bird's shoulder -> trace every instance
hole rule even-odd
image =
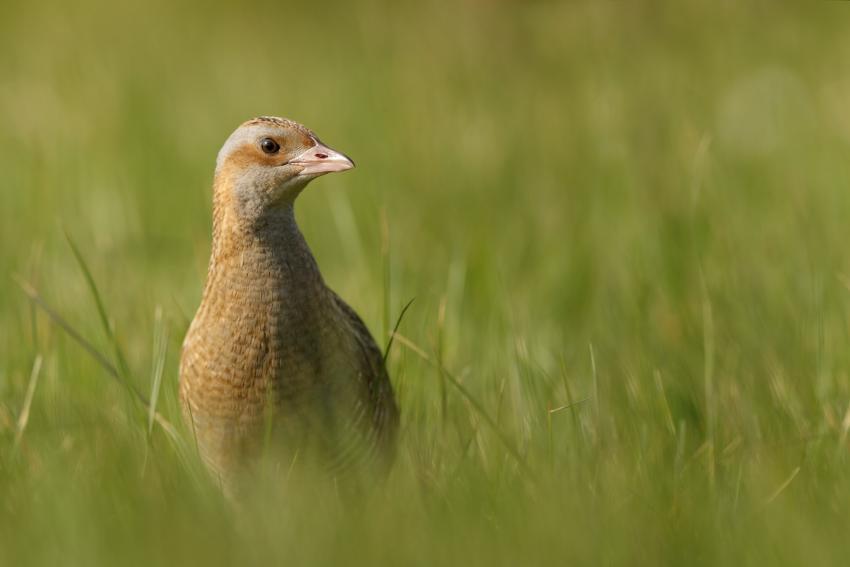
[[[352,337],[359,360],[358,369],[359,373],[364,379],[371,398],[376,405],[387,410],[392,421],[397,420],[397,410],[392,389],[383,354],[367,327],[356,311],[343,300],[333,291],[329,290],[333,301],[345,320]]]
[[[369,414],[369,421],[372,425],[374,433],[370,434],[374,449],[380,449],[385,464],[392,462],[394,451],[394,445],[399,424],[399,413],[383,354],[367,327],[356,311],[334,292],[329,289],[332,300],[344,318],[353,337],[358,359],[358,373],[362,380],[361,384],[365,389],[364,400],[368,400]]]
[[[354,337],[358,345],[369,359],[370,365],[377,365],[382,371],[384,368],[383,356],[376,342],[362,319],[353,308],[349,305],[337,294],[333,290],[328,289],[332,301],[343,317]]]

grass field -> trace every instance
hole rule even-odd
[[[0,2],[0,565],[130,565],[171,564],[480,565],[800,565],[845,564],[850,552],[850,162],[850,8],[840,1],[789,5],[764,2],[531,2],[303,3],[145,2],[134,7],[101,0],[30,2]],[[329,284],[358,310],[382,345],[405,303],[414,297],[388,363],[403,414],[400,457],[386,485],[353,501],[320,484],[269,474],[238,512],[231,509],[199,467],[176,402],[178,348],[200,297],[209,251],[212,168],[218,147],[239,122],[263,113],[301,120],[358,163],[356,171],[315,181],[298,201],[297,217]],[[162,365],[156,408],[180,430],[176,441],[76,342],[27,300],[13,276],[29,283],[73,327],[150,397]],[[107,332],[71,241],[90,269],[109,323]]]

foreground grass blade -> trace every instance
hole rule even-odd
[[[35,359],[24,400],[16,425],[15,435],[13,445],[13,454],[17,454],[21,441],[29,419],[30,410],[42,366],[43,360],[41,354],[38,354]]]
[[[136,400],[146,408],[151,404],[140,391],[122,380],[118,371],[105,356],[101,353],[88,341],[83,337],[54,310],[43,300],[38,292],[29,284],[19,278],[15,277],[16,282],[33,303],[39,307],[51,320],[55,324],[63,330],[89,354],[94,360],[98,362],[111,378],[126,386]],[[186,452],[182,439],[174,426],[157,411],[154,415],[155,420],[180,450]]]
[[[13,278],[18,285],[28,297],[32,303],[41,309],[51,320],[55,324],[63,330],[106,370],[108,375],[120,383],[121,381],[118,371],[109,359],[99,351],[87,340],[81,335],[54,310],[43,300],[37,290],[28,283],[17,276]],[[147,402],[142,393],[130,386],[131,391],[145,403]]]
[[[480,403],[475,398],[448,370],[443,367],[442,370],[447,381],[454,386],[491,428],[509,453],[528,476],[533,476],[533,472],[517,449],[515,448],[513,444],[504,434],[498,426],[495,420],[491,417]]]
[[[424,351],[402,335],[394,333],[398,337],[399,341],[421,357],[423,360],[439,369],[450,384],[452,384],[488,425],[492,430],[511,456],[529,477],[534,478],[534,472],[528,465],[523,457],[513,444],[501,430],[497,423],[477,400],[445,367],[434,362]]]
[[[167,329],[163,324],[162,309],[157,307],[155,315],[154,341],[153,344],[153,358],[150,402],[148,405],[148,436],[152,433],[154,423],[157,415],[156,408],[167,355],[168,336]]]
[[[390,353],[393,342],[402,321],[407,311],[411,306],[415,300],[415,298],[411,298],[401,311],[390,336],[383,356],[384,364],[386,362]]]
[[[386,208],[381,208],[381,250],[383,295],[382,300],[382,336],[386,336],[389,331],[390,308],[391,298],[391,275],[390,240],[389,225],[386,213]]]
[[[87,265],[78,248],[67,232],[65,232],[65,237],[82,272],[92,295],[95,301],[103,329],[113,349],[116,362],[117,362],[120,377],[129,384],[130,371],[108,319],[105,307],[98,289],[90,270]]]

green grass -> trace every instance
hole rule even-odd
[[[843,564],[850,553],[850,225],[850,8],[837,1],[795,6],[766,3],[529,2],[252,4],[150,1],[133,7],[102,1],[27,3],[11,0],[0,9],[0,564],[281,564],[372,565]],[[236,124],[258,114],[281,114],[303,122],[359,164],[352,173],[320,179],[301,196],[296,213],[328,282],[360,312],[380,341],[412,297],[388,362],[403,413],[400,457],[386,485],[354,502],[319,482],[269,472],[238,512],[228,507],[193,455],[193,436],[181,426],[176,391],[179,345],[199,300],[209,250],[211,182],[215,153]],[[48,304],[107,359],[117,380],[22,293],[12,276],[34,285]],[[156,401],[160,422],[130,390]],[[178,441],[163,431],[164,419],[178,427]]]

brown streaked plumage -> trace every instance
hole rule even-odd
[[[282,118],[262,117],[245,122],[229,137],[218,156],[214,183],[212,252],[201,304],[185,338],[180,367],[180,396],[186,418],[196,438],[202,457],[212,470],[228,483],[273,442],[273,449],[291,455],[308,448],[332,471],[391,454],[398,423],[398,412],[381,353],[359,316],[323,283],[317,264],[295,222],[294,201],[309,181],[325,173],[350,169],[354,164],[343,155],[323,145],[311,131],[296,123]]]

